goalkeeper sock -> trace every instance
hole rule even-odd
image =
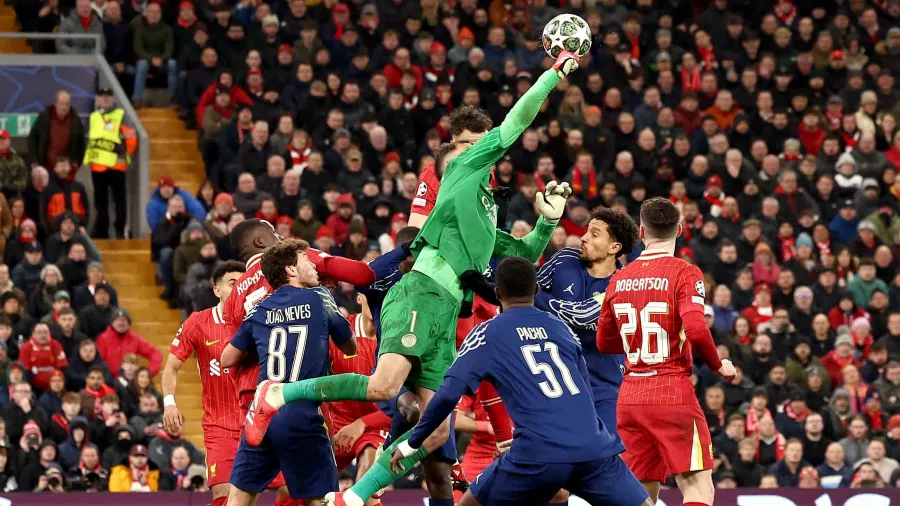
[[[328,376],[300,381],[283,385],[283,395],[285,404],[297,400],[322,401],[339,401],[343,400],[362,401],[367,400],[367,388],[369,377],[364,375],[356,374],[341,374]]]
[[[412,455],[403,459],[401,463],[404,469],[395,474],[391,469],[390,462],[394,450],[401,442],[405,441],[410,437],[412,429],[398,438],[388,447],[384,451],[368,471],[344,495],[344,500],[348,506],[361,506],[371,497],[380,490],[392,484],[398,479],[408,473],[414,465],[429,454],[423,445]]]

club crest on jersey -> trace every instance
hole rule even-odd
[[[417,189],[416,196],[420,197],[424,196],[427,192],[428,188],[427,184],[424,182],[420,182]]]
[[[410,334],[403,335],[401,339],[401,343],[404,347],[410,348],[415,346],[417,342],[417,338],[414,334]]]
[[[705,299],[706,296],[705,291],[705,285],[703,281],[702,280],[698,280],[695,284],[695,289],[699,295]]]

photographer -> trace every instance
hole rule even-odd
[[[81,456],[78,464],[70,469],[67,475],[70,489],[74,491],[100,492],[108,489],[109,472],[103,468],[100,462],[100,456],[97,446],[91,443],[87,443],[81,450]]]
[[[66,482],[60,465],[52,462],[44,474],[39,477],[38,482],[33,492],[39,492],[62,493],[66,492]]]
[[[44,478],[51,465],[56,465],[57,453],[57,447],[52,441],[46,440],[41,443],[36,458],[29,456],[30,463],[26,465],[21,474],[21,488],[24,490],[32,490],[39,486],[39,480]]]

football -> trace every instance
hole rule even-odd
[[[542,36],[543,47],[549,56],[556,59],[563,50],[582,56],[590,50],[592,38],[590,28],[585,20],[575,14],[560,14],[552,19],[544,28]]]

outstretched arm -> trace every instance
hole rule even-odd
[[[541,216],[538,220],[534,230],[521,239],[515,237],[501,230],[497,230],[494,250],[493,255],[498,257],[517,256],[521,256],[533,262],[537,262],[548,244],[556,227],[556,223],[552,223]]]
[[[556,70],[548,69],[538,79],[526,93],[515,104],[499,127],[500,131],[500,143],[504,148],[508,148],[514,144],[518,138],[530,125],[539,112],[544,101],[560,82],[561,78]]]

